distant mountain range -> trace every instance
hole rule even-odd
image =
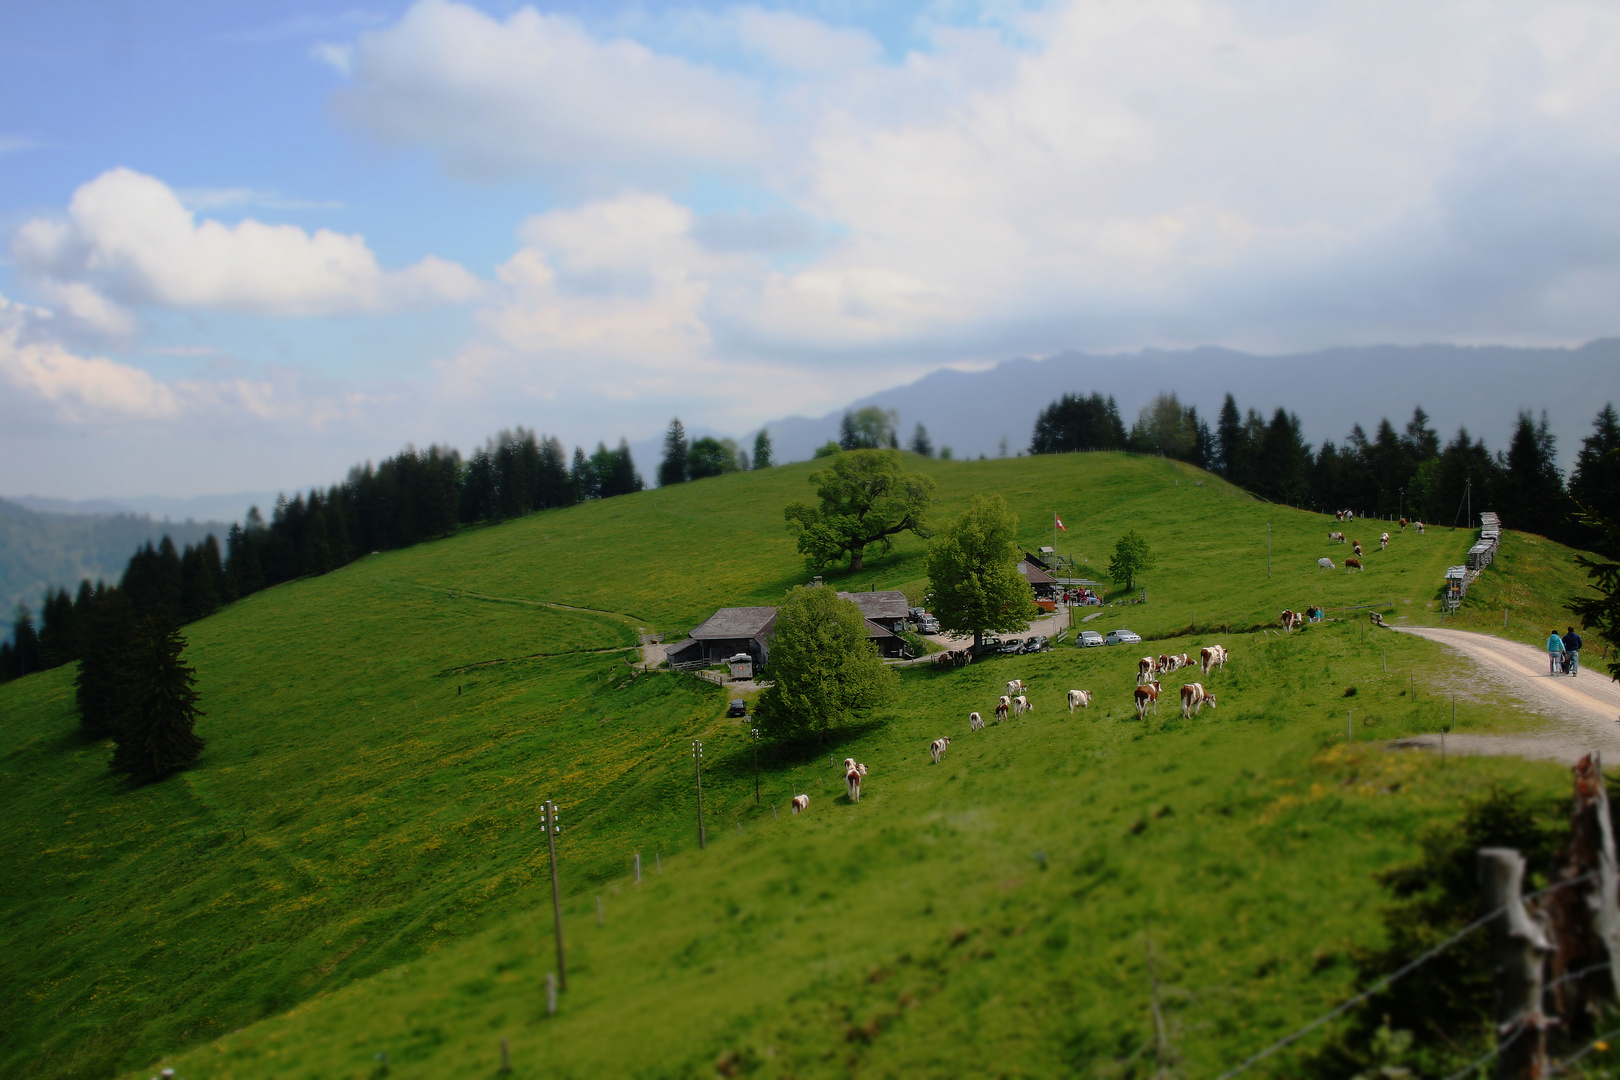
[[[71,515],[132,515],[176,522],[191,521],[228,524],[242,522],[251,506],[257,506],[265,518],[269,518],[277,497],[276,492],[249,492],[181,498],[158,496],[143,496],[71,500],[30,495],[5,497],[13,504],[36,512]]]
[[[179,548],[199,541],[212,531],[223,544],[229,524],[218,522],[169,522],[142,515],[83,512],[65,513],[41,512],[19,505],[19,501],[0,499],[0,601],[5,605],[0,614],[0,638],[10,637],[16,606],[25,602],[37,620],[42,597],[47,587],[75,589],[82,579],[117,581],[129,559],[141,544],[170,536]]]
[[[939,370],[917,381],[855,400],[849,409],[874,405],[899,412],[901,441],[908,441],[917,422],[924,423],[935,446],[950,445],[957,457],[996,456],[1005,437],[1009,455],[1027,448],[1038,412],[1066,391],[1115,395],[1127,425],[1159,391],[1172,391],[1207,417],[1212,427],[1225,394],[1231,392],[1244,411],[1252,407],[1269,416],[1279,405],[1299,415],[1310,442],[1341,441],[1358,421],[1370,432],[1384,416],[1401,428],[1419,403],[1446,440],[1462,425],[1496,449],[1505,447],[1518,409],[1546,410],[1566,467],[1605,400],[1620,400],[1620,337],[1569,349],[1431,345],[1339,348],[1304,354],[1262,356],[1215,348],[1102,355],[1070,352],[1042,360],[1015,359],[978,372]],[[779,461],[804,460],[836,434],[843,409],[815,418],[794,416],[767,423]],[[662,451],[661,439],[630,444],[643,476],[654,477]],[[736,440],[751,450],[753,431]]]

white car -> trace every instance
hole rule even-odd
[[[1105,643],[1102,634],[1092,630],[1081,630],[1076,641],[1076,646],[1083,648],[1101,646]]]
[[[1110,631],[1105,638],[1105,644],[1109,645],[1122,644],[1140,644],[1142,639],[1139,635],[1128,629],[1121,628]]]

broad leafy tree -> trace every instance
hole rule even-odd
[[[688,472],[690,479],[695,480],[739,471],[740,465],[738,449],[730,439],[720,440],[710,437],[703,437],[692,442],[688,459]]]
[[[1134,588],[1136,575],[1154,568],[1156,560],[1147,542],[1136,530],[1132,528],[1117,541],[1108,569],[1110,579],[1123,585],[1127,593]]]
[[[194,731],[195,720],[203,713],[197,708],[198,694],[194,688],[195,671],[180,659],[186,643],[173,624],[159,618],[146,618],[138,625],[127,654],[123,680],[125,707],[112,733],[115,741],[112,768],[141,781],[158,779],[195,762],[206,744]]]
[[[809,475],[809,482],[816,486],[819,506],[794,503],[783,511],[789,528],[798,533],[798,548],[813,573],[848,556],[852,572],[863,569],[865,548],[878,544],[881,554],[890,551],[895,536],[908,531],[926,539],[931,535],[924,516],[934,497],[935,485],[930,478],[905,470],[897,450],[857,450],[841,452],[830,459],[828,466]]]
[[[1030,585],[1017,569],[1020,553],[1016,540],[1017,519],[999,494],[975,496],[969,509],[932,539],[926,561],[930,584],[928,606],[945,630],[959,634],[973,633],[975,646],[982,643],[985,631],[1021,631],[1039,614]]]
[[[896,429],[898,414],[870,405],[859,410],[845,413],[841,421],[839,444],[842,449],[897,449],[899,445]]]
[[[691,449],[682,422],[677,418],[673,418],[666,433],[664,444],[664,455],[658,471],[659,486],[667,486],[687,481],[688,456]]]
[[[860,710],[879,706],[893,699],[898,691],[898,677],[884,664],[869,637],[865,621],[855,604],[839,598],[833,588],[810,586],[793,589],[781,602],[772,642],[769,668],[772,684],[761,696],[755,710],[762,730],[772,738],[793,738],[813,734],[824,738],[831,729],[847,722]]]

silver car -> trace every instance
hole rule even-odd
[[[1091,630],[1081,630],[1075,643],[1077,647],[1084,648],[1101,646],[1105,644],[1103,636],[1098,632]]]
[[[1107,635],[1105,641],[1106,645],[1125,644],[1139,644],[1143,640],[1139,635],[1128,629],[1121,628],[1110,631]]]

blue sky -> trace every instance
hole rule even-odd
[[[334,480],[354,461],[437,440],[464,448],[519,422],[579,443],[648,438],[678,412],[689,424],[743,435],[773,416],[822,411],[945,365],[981,367],[1015,355],[1214,344],[1265,352],[1384,342],[1576,344],[1620,329],[1620,10],[1600,3],[1133,3],[487,4],[427,0],[394,4],[0,3],[0,454],[10,463],[0,493],[77,497],[254,490]]]

